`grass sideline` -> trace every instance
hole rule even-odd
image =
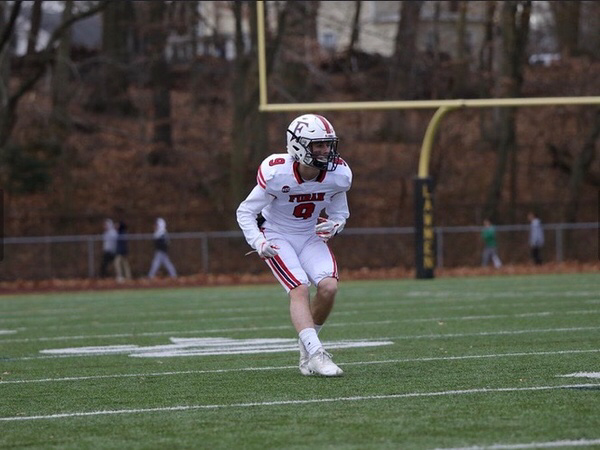
[[[57,278],[34,280],[21,279],[12,281],[0,281],[0,296],[30,292],[59,292],[89,290],[105,290],[151,288],[165,288],[211,286],[221,286],[271,284],[275,282],[270,271],[266,270],[259,273],[239,273],[234,274],[216,273],[200,273],[182,276],[172,279],[164,275],[151,279],[142,276],[129,280],[118,282],[112,277],[102,278],[63,279]],[[436,268],[435,273],[436,278],[486,276],[536,275],[547,274],[588,273],[600,273],[600,261],[594,262],[586,262],[568,261],[559,263],[551,262],[542,265],[524,264],[519,265],[505,264],[499,269],[477,266],[470,267]],[[415,269],[406,267],[374,268],[362,267],[364,268],[351,270],[340,268],[340,277],[343,281],[356,280],[415,279]]]
[[[569,274],[519,275],[390,280],[348,281],[342,283],[336,309],[320,335],[326,346],[349,345],[330,349],[347,376],[336,380],[302,376],[297,372],[297,352],[289,346],[295,335],[289,321],[284,291],[277,285],[254,285],[36,293],[0,296],[0,448],[391,448],[428,449],[500,445],[515,449],[527,445],[562,447],[600,446],[600,379],[564,375],[600,373],[600,273],[575,273]]]

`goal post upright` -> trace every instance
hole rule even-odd
[[[504,107],[548,106],[565,105],[600,105],[600,96],[559,97],[509,98],[428,100],[394,101],[323,102],[319,103],[269,103],[267,93],[265,26],[265,17],[264,0],[257,0],[257,32],[259,83],[259,112],[288,112],[349,111],[415,109],[436,109],[427,127],[421,147],[417,175],[414,180],[415,212],[415,252],[416,278],[434,278],[435,260],[435,242],[433,207],[434,182],[429,173],[429,164],[436,133],[442,120],[448,112],[461,108]]]

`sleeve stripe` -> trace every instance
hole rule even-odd
[[[257,184],[260,185],[264,190],[266,187],[266,182],[262,173],[261,167],[259,167],[257,174]]]

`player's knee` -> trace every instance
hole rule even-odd
[[[300,300],[306,300],[309,298],[310,292],[308,286],[304,284],[302,284],[294,288],[289,291],[289,296],[291,301]]]
[[[332,277],[323,279],[319,283],[317,289],[320,296],[324,298],[334,298],[337,293],[338,286],[337,279]]]

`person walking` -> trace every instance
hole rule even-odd
[[[116,249],[115,264],[116,276],[117,282],[122,282],[126,280],[130,280],[132,278],[130,266],[128,259],[127,225],[124,221],[120,221],[117,229],[118,235]]]
[[[530,249],[531,257],[535,265],[541,265],[542,263],[541,251],[544,244],[544,233],[541,221],[534,211],[528,212],[528,219],[530,223],[529,240],[529,245]]]
[[[497,247],[496,230],[489,219],[485,218],[483,222],[484,226],[481,234],[484,245],[482,256],[482,266],[486,267],[491,261],[496,269],[498,269],[503,265],[497,253]]]
[[[110,218],[104,219],[103,246],[103,250],[100,268],[100,277],[103,278],[107,277],[108,273],[108,266],[114,261],[116,254],[117,242],[118,234],[113,222]]]
[[[158,270],[163,266],[164,266],[171,278],[175,278],[177,275],[176,270],[168,255],[169,245],[169,238],[166,226],[166,221],[162,218],[157,218],[155,224],[155,229],[153,237],[155,251],[148,275],[149,278],[154,278]]]
[[[342,231],[349,216],[349,210],[346,193],[351,187],[352,173],[347,163],[341,159],[337,150],[338,138],[332,124],[323,116],[312,114],[304,114],[293,120],[286,130],[287,153],[272,154],[262,161],[257,174],[257,184],[239,206],[236,213],[238,223],[248,243],[268,265],[277,280],[288,294],[291,321],[297,333],[300,354],[299,367],[301,375],[343,376],[343,370],[333,362],[331,354],[324,349],[318,335],[333,308],[338,288],[338,271],[336,259],[327,242]],[[316,295],[311,301],[309,288],[312,283],[316,286]],[[259,214],[265,220],[259,228],[257,221]]]

